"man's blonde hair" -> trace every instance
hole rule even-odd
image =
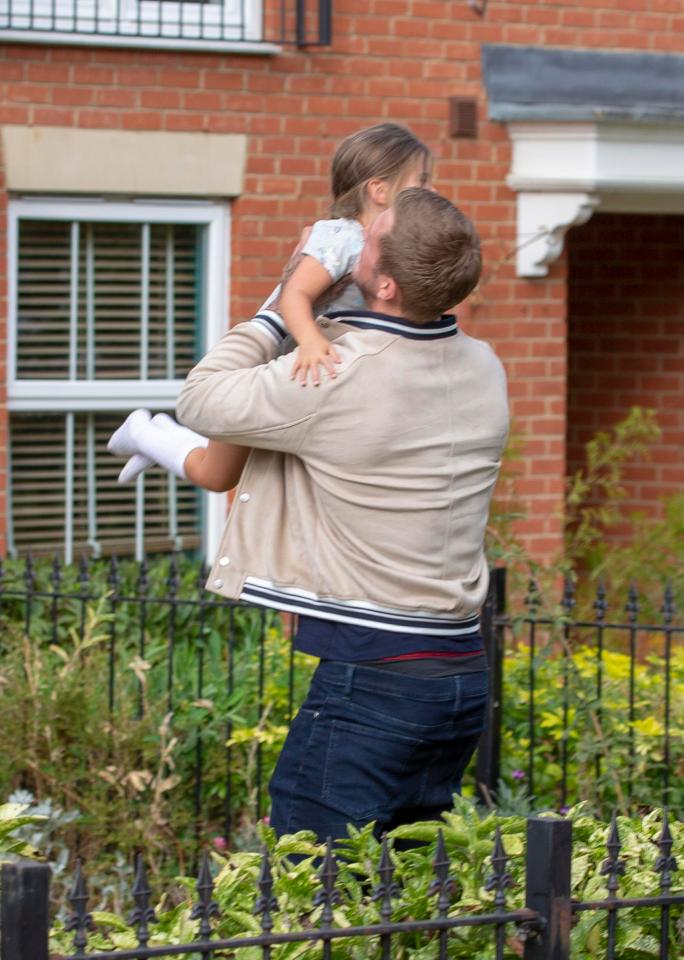
[[[400,192],[393,203],[394,225],[389,232],[380,237],[377,272],[392,278],[398,285],[405,318],[421,324],[433,321],[468,296],[478,283],[482,266],[479,236],[472,222],[446,198],[424,188],[410,188]]]
[[[386,180],[391,183],[399,181],[411,164],[423,158],[427,165],[430,158],[430,151],[413,133],[401,125],[392,123],[381,123],[359,131],[347,137],[337,149],[333,158],[331,172],[331,181],[333,200],[331,211],[332,217],[356,218],[363,212],[366,186],[371,179],[377,178]]]

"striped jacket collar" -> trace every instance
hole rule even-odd
[[[454,314],[445,314],[435,321],[420,325],[406,319],[368,310],[347,310],[325,313],[326,318],[364,329],[375,329],[412,339],[425,340],[440,339],[457,335],[458,331],[457,319]]]

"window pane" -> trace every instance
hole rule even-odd
[[[71,369],[77,379],[183,379],[202,349],[199,340],[201,300],[201,230],[197,226],[126,223],[79,223],[75,230],[70,222],[25,220],[19,223],[17,350],[17,378],[22,379],[69,379]]]
[[[12,414],[10,421],[10,454],[12,485],[12,518],[14,547],[18,553],[49,554],[63,551],[67,521],[67,439],[65,414]],[[121,414],[99,413],[94,415],[80,414],[75,415],[73,458],[73,501],[70,512],[75,558],[84,553],[131,555],[135,550],[136,485],[119,486],[115,481],[124,461],[112,457],[106,450],[106,441],[121,420]],[[144,548],[147,553],[166,552],[174,548],[195,549],[201,545],[199,492],[189,484],[177,481],[174,492],[167,473],[155,468],[145,474],[144,513]],[[89,462],[89,433],[93,460]]]
[[[150,245],[149,372],[149,378],[184,378],[201,354],[201,346],[198,342],[200,308],[201,274],[198,229],[193,226],[152,225]]]
[[[17,364],[18,376],[23,378],[64,379],[68,377],[70,312],[70,239],[71,225],[66,222],[51,221],[43,222],[25,221],[20,224],[19,239],[17,343]]]
[[[79,354],[77,367],[79,379],[88,379],[86,345],[89,335],[94,345],[94,356],[91,361],[92,379],[126,378],[137,379],[140,375],[141,325],[142,293],[141,224],[96,223],[87,225],[80,245]],[[93,307],[88,309],[89,290]],[[88,277],[88,259],[92,263]]]

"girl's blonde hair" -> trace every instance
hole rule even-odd
[[[330,213],[334,217],[355,218],[361,214],[364,208],[366,186],[369,180],[376,178],[397,182],[411,164],[422,157],[427,164],[431,152],[418,138],[403,126],[392,123],[381,123],[354,133],[343,140],[333,156],[331,175],[333,202]]]

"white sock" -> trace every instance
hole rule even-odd
[[[112,435],[107,444],[107,450],[115,456],[124,457],[129,457],[138,451],[136,437],[140,432],[150,421],[151,415],[148,410],[140,408],[130,413],[123,423]]]
[[[156,463],[151,459],[141,454],[134,454],[129,458],[119,474],[117,480],[118,484],[126,484],[135,480],[139,474],[152,467],[156,466]]]
[[[143,456],[133,456],[124,467],[118,478],[119,483],[131,482],[146,467],[141,461],[150,460],[182,479],[187,479],[184,469],[184,462],[191,450],[207,446],[209,441],[204,437],[187,428],[182,426],[166,414],[158,414],[140,429],[135,430],[136,453]]]

